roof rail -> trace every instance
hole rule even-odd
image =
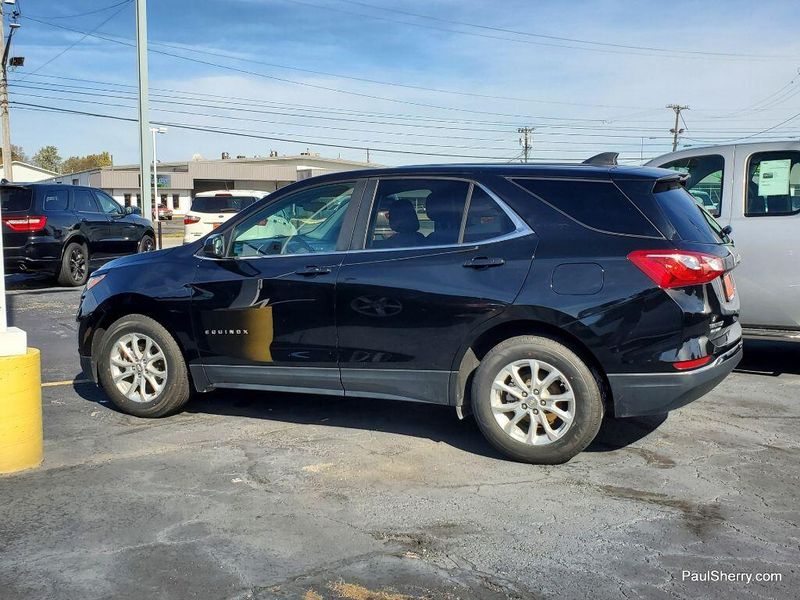
[[[618,164],[617,159],[620,153],[616,152],[604,152],[593,156],[583,161],[582,164],[600,166],[617,166]]]

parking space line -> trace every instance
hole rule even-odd
[[[91,380],[83,379],[76,380],[68,380],[52,382],[45,382],[41,384],[41,387],[53,387],[69,385],[74,385],[92,383]]]

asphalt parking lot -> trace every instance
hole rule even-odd
[[[4,600],[35,598],[347,598],[359,600],[541,598],[765,598],[796,597],[800,556],[798,484],[800,480],[800,346],[749,342],[741,368],[704,399],[663,418],[608,421],[595,444],[568,464],[555,467],[531,466],[505,461],[485,442],[472,421],[459,422],[451,408],[381,401],[220,391],[192,401],[184,413],[163,420],[142,420],[116,412],[96,387],[82,382],[75,347],[78,290],[54,288],[37,278],[8,277],[11,323],[28,330],[30,344],[42,350],[45,462],[39,469],[0,479],[0,596]],[[746,574],[780,573],[780,582],[693,582],[689,574],[715,571]]]

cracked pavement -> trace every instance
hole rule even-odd
[[[392,599],[611,598],[796,598],[800,557],[798,484],[800,480],[800,346],[748,342],[742,368],[709,395],[667,417],[608,421],[595,444],[568,464],[554,467],[523,465],[504,460],[484,441],[472,420],[458,422],[452,408],[374,400],[226,391],[196,398],[181,415],[159,420],[142,420],[115,412],[95,385],[78,383],[44,388],[45,462],[39,469],[0,479],[0,587],[2,600],[30,598],[357,598]],[[43,381],[73,380],[79,374],[73,317],[80,292],[45,287],[32,279],[9,279],[11,322],[29,331],[30,343],[43,351]],[[742,583],[682,581],[682,570],[782,574],[781,582]]]

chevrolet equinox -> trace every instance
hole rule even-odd
[[[511,458],[532,463],[562,463],[583,450],[597,435],[604,415],[621,417],[664,413],[695,400],[716,386],[737,364],[742,355],[739,303],[731,273],[738,262],[728,235],[684,188],[680,173],[654,168],[622,167],[603,157],[582,165],[446,165],[367,170],[324,175],[287,186],[251,206],[206,237],[185,246],[118,259],[97,270],[88,281],[79,310],[79,349],[83,368],[122,411],[141,417],[160,417],[180,410],[192,393],[222,388],[307,393],[436,403],[455,407],[459,416],[472,413],[488,441]]]

